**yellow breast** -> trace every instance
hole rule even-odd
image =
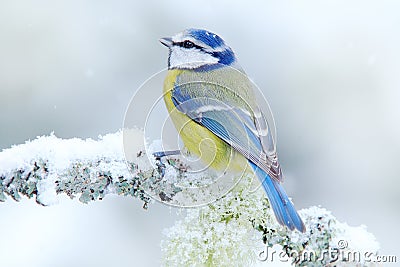
[[[237,152],[229,145],[206,128],[190,119],[187,115],[177,110],[172,100],[172,91],[174,87],[177,76],[186,70],[169,70],[164,83],[164,99],[166,106],[171,118],[185,146],[190,154],[200,158],[203,163],[204,164],[218,171],[230,170],[235,171],[242,171],[247,165],[247,161],[241,154]]]

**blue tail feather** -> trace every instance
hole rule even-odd
[[[292,204],[283,188],[279,182],[273,179],[261,169],[257,167],[254,163],[250,162],[251,165],[261,182],[266,193],[277,220],[280,224],[286,226],[291,230],[297,229],[301,232],[305,232],[306,228],[302,220]]]

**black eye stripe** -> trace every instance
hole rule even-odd
[[[190,48],[194,48],[198,49],[203,50],[203,47],[200,46],[193,43],[193,42],[186,40],[185,41],[179,42],[173,42],[173,46],[174,45],[190,49]]]

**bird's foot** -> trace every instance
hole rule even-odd
[[[181,151],[179,150],[174,150],[170,151],[164,151],[154,152],[153,155],[156,159],[159,159],[163,157],[173,155],[177,155],[181,153]]]
[[[181,151],[179,150],[174,150],[172,151],[164,151],[154,152],[153,155],[154,156],[156,160],[156,164],[158,171],[161,175],[161,177],[162,179],[165,175],[165,171],[166,167],[164,163],[162,162],[162,158],[168,156],[173,155],[177,155],[181,153]]]

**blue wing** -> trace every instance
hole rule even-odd
[[[203,126],[237,150],[248,159],[256,174],[262,183],[276,217],[279,223],[287,226],[290,230],[297,229],[302,232],[305,232],[305,226],[301,219],[280,183],[282,175],[279,164],[277,160],[272,137],[268,128],[268,124],[262,115],[258,120],[252,110],[247,110],[236,106],[227,99],[224,99],[217,95],[218,90],[206,90],[198,88],[193,94],[193,88],[182,86],[176,86],[172,92],[172,100],[177,109],[188,116],[194,121]],[[265,134],[260,133],[265,130]]]
[[[172,92],[172,100],[177,109],[191,118],[192,120],[205,127],[242,154],[248,159],[272,177],[278,181],[282,181],[282,173],[276,155],[275,148],[270,130],[264,117],[256,118],[254,114],[254,110],[236,107],[235,103],[231,103],[227,100],[216,94],[215,88],[207,90],[197,90],[195,96],[193,94],[193,89],[184,85],[180,85],[175,87]]]

